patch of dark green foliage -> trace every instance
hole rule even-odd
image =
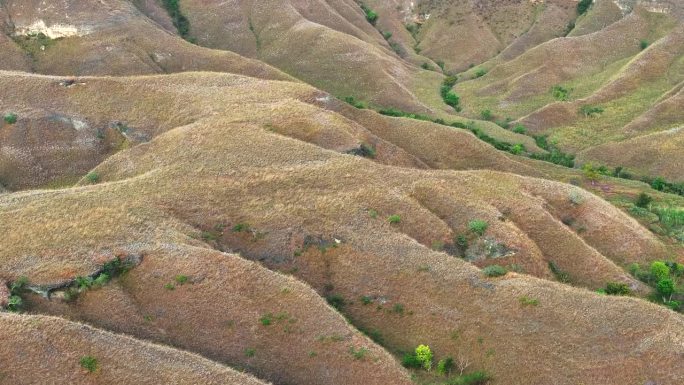
[[[534,136],[537,145],[548,152],[545,154],[533,154],[529,155],[534,159],[541,160],[553,163],[559,165],[571,168],[574,168],[575,164],[575,156],[571,154],[564,153],[555,146],[549,143],[547,136]]]
[[[580,15],[586,13],[591,6],[593,2],[593,0],[580,0],[577,5],[577,13]]]
[[[460,97],[456,93],[452,91],[453,86],[457,83],[458,77],[454,75],[450,75],[445,78],[440,88],[440,94],[445,104],[449,105],[457,111],[461,111],[460,104]]]
[[[379,17],[379,16],[376,12],[369,8],[364,4],[361,4],[361,7],[365,14],[365,16],[367,20],[370,24],[375,25]]]
[[[191,40],[190,33],[190,23],[186,16],[181,13],[179,0],[162,0],[162,3],[172,20],[173,24],[176,28],[181,37],[187,40]]]

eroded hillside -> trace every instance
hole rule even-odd
[[[267,1],[60,1],[54,3],[6,0],[1,3],[0,69],[0,231],[0,335],[10,343],[0,350],[0,383],[34,384],[49,376],[55,383],[292,384],[678,384],[684,381],[684,317],[680,314],[681,286],[665,300],[657,273],[679,285],[684,254],[684,225],[679,217],[684,198],[676,194],[681,175],[681,10],[677,2],[597,1],[579,16],[575,1]],[[418,345],[431,347],[433,369],[410,360]],[[638,177],[666,176],[661,185],[639,181]],[[602,112],[582,110],[583,106],[602,106]]]

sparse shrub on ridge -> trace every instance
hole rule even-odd
[[[492,110],[487,109],[480,111],[480,115],[483,120],[491,120],[493,115],[491,111]]]
[[[489,265],[491,266],[487,266],[482,270],[485,275],[489,277],[497,277],[505,275],[507,273],[507,269],[499,265]]]
[[[16,123],[18,118],[16,114],[14,113],[8,113],[4,115],[3,119],[5,123],[10,124],[14,124]]]
[[[640,46],[641,50],[645,50],[644,49],[648,48],[649,44],[650,43],[646,40],[641,40],[640,42]]]
[[[80,358],[79,362],[81,367],[88,371],[90,373],[92,373],[96,371],[98,367],[98,362],[96,358],[92,356],[88,355],[89,356],[84,356]]]
[[[397,224],[401,222],[401,216],[397,214],[395,214],[388,217],[388,220],[390,224]]]
[[[487,71],[485,69],[481,68],[475,71],[475,77],[478,78],[479,78],[487,74]]]
[[[98,183],[100,181],[100,177],[98,173],[94,171],[92,172],[91,172],[86,175],[86,179],[89,183],[94,184]]]

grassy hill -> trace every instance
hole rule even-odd
[[[684,196],[676,194],[681,175],[682,11],[676,2],[597,1],[580,16],[575,1],[281,1],[113,1],[104,3],[69,0],[45,7],[39,1],[1,2],[0,74],[0,244],[0,337],[10,342],[0,350],[0,383],[37,383],[48,376],[56,383],[289,384],[511,384],[680,384],[683,379],[684,332],[682,270],[684,259]],[[430,346],[432,367],[413,356],[420,344]],[[662,282],[671,278],[674,294],[664,299]]]

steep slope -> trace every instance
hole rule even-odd
[[[247,56],[258,58],[306,82],[340,97],[352,96],[376,105],[391,106],[414,112],[429,112],[432,108],[414,95],[412,81],[420,72],[425,72],[436,93],[442,77],[435,73],[429,73],[403,61],[391,48],[380,33],[366,19],[359,5],[353,0],[330,2],[319,0],[313,2],[305,1],[283,1],[277,0],[203,1],[189,0],[181,3],[183,12],[190,21],[192,34],[202,46],[231,50]]]
[[[87,2],[74,0],[55,2],[48,5],[39,0],[21,1],[3,1],[2,10],[9,21],[6,28],[6,36],[0,37],[0,45],[9,35],[18,43],[11,48],[17,56],[17,45],[23,49],[23,59],[16,57],[13,62],[29,62],[33,72],[70,76],[97,75],[134,75],[198,70],[228,72],[272,79],[290,79],[287,75],[261,62],[243,57],[232,52],[211,50],[193,45],[162,29],[159,24],[147,18],[131,2],[120,0],[101,2]],[[2,69],[26,69],[24,65],[0,62]]]

